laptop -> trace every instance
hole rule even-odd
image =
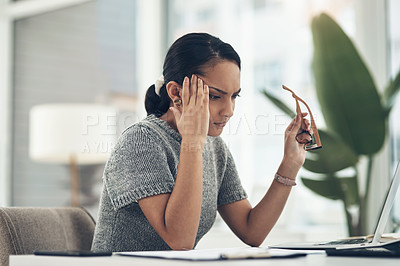
[[[309,250],[348,249],[352,249],[370,247],[368,248],[377,247],[375,248],[384,247],[388,248],[393,247],[400,247],[400,237],[382,237],[386,225],[389,218],[390,214],[400,182],[400,161],[399,161],[396,168],[395,173],[387,193],[376,227],[373,235],[357,237],[352,237],[333,241],[315,242],[286,243],[268,246],[271,248],[293,249],[300,250]]]

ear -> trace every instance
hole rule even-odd
[[[166,90],[169,96],[173,103],[176,100],[181,99],[181,87],[178,83],[174,81],[169,81],[166,86]]]

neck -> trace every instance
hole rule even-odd
[[[175,119],[174,115],[172,111],[168,109],[168,111],[160,117],[158,117],[162,120],[166,121],[170,127],[177,131],[178,132],[179,132],[177,128]]]

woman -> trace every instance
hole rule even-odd
[[[290,124],[285,132],[284,156],[269,190],[256,207],[252,208],[241,185],[232,156],[227,147],[219,136],[229,119],[233,116],[236,100],[240,92],[240,58],[233,48],[219,39],[206,33],[192,33],[183,36],[174,42],[168,51],[163,68],[163,80],[158,81],[147,90],[145,105],[148,115],[144,120],[129,127],[122,133],[118,142],[106,165],[104,173],[104,187],[100,205],[99,219],[96,227],[92,250],[100,251],[171,250],[193,249],[203,235],[208,232],[214,223],[217,211],[232,230],[242,241],[251,246],[259,246],[275,224],[283,209],[296,176],[305,159],[305,151],[303,145],[297,142],[295,137],[299,130],[302,117],[297,116]]]

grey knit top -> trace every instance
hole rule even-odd
[[[105,167],[103,178],[103,190],[100,203],[99,216],[92,246],[92,251],[133,251],[156,250],[169,250],[169,247],[156,232],[143,214],[137,201],[143,198],[159,194],[172,192],[177,172],[180,150],[181,136],[164,121],[151,114],[142,121],[127,128],[121,135]],[[246,198],[246,193],[241,185],[233,159],[227,147],[220,137],[207,137],[203,152],[203,195],[200,222],[195,244],[210,230],[216,218],[217,206],[234,202]]]

